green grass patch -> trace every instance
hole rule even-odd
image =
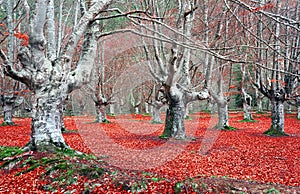
[[[240,122],[259,122],[257,120],[251,119],[244,119],[242,120],[238,121]]]
[[[5,158],[10,157],[21,154],[22,152],[23,154],[23,150],[22,149],[18,147],[14,147],[0,146],[0,160],[3,160]]]

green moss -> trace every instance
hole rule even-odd
[[[228,130],[232,131],[236,130],[236,128],[231,126],[226,126],[222,129],[224,130]]]
[[[275,194],[273,193],[277,194],[280,194],[280,191],[276,190],[278,189],[272,188],[268,190],[267,189],[266,194]]]
[[[161,139],[169,139],[171,137],[169,136],[164,133],[158,137]]]
[[[263,134],[270,136],[275,136],[273,137],[282,136],[289,136],[289,135],[282,131],[277,128],[270,128],[270,129],[264,132]]]
[[[0,160],[3,160],[5,158],[10,157],[21,154],[22,152],[23,154],[23,150],[21,148],[17,147],[12,147],[0,146]]]
[[[259,122],[257,120],[251,119],[244,119],[240,121],[238,122]]]
[[[163,122],[152,121],[149,123],[154,124],[163,124]]]
[[[185,120],[192,120],[192,117],[188,115],[188,116],[185,117]]]
[[[0,126],[15,126],[15,123],[13,122],[3,122]]]

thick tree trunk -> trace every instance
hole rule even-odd
[[[175,87],[171,87],[167,95],[168,100],[169,104],[169,108],[167,110],[165,124],[164,133],[159,137],[164,138],[169,138],[173,137],[175,139],[186,139],[187,137],[185,132],[184,119],[184,114],[185,110],[183,98],[183,94],[179,89]]]
[[[1,98],[3,99],[1,99],[3,103],[4,119],[3,123],[1,124],[4,125],[12,125],[16,124],[12,121],[12,114],[13,108],[16,98],[14,95],[2,95]]]
[[[96,104],[96,120],[95,122],[103,123],[107,123],[108,122],[106,114],[106,106],[108,105],[102,104]]]
[[[253,120],[253,118],[251,110],[251,106],[248,104],[246,103],[248,102],[243,102],[243,111],[244,115],[243,116],[244,120],[249,121]]]
[[[228,129],[229,127],[229,121],[228,110],[228,106],[227,102],[223,103],[217,103],[218,115],[218,123],[216,127],[219,129]]]
[[[270,129],[265,132],[264,133],[264,134],[274,136],[282,136],[287,135],[284,131],[284,102],[275,98],[274,98],[272,99],[271,100],[272,109],[271,116],[271,125]]]
[[[26,146],[31,150],[50,150],[56,147],[66,148],[68,147],[65,142],[61,132],[62,126],[62,122],[63,112],[62,114],[63,107],[63,103],[65,99],[63,94],[61,90],[52,88],[50,91],[45,90],[41,90],[35,91],[35,96],[34,94],[35,99],[33,105],[32,113],[31,138],[29,144]]]

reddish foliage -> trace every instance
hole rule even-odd
[[[269,137],[261,134],[268,129],[271,121],[268,115],[255,115],[256,123],[249,123],[239,122],[243,119],[241,113],[230,114],[230,124],[238,129],[234,131],[227,131],[207,130],[212,117],[205,113],[192,114],[193,120],[186,122],[186,130],[188,135],[194,136],[197,140],[176,143],[172,146],[183,146],[184,150],[167,162],[149,169],[145,169],[135,172],[135,176],[141,176],[142,171],[150,172],[166,179],[148,183],[148,192],[165,193],[173,193],[173,189],[176,182],[185,180],[189,177],[198,177],[204,174],[208,176],[226,177],[247,180],[252,180],[265,183],[267,182],[292,186],[300,186],[300,172],[299,168],[300,158],[300,134],[300,122],[293,117],[287,115],[285,124],[286,132],[291,136],[283,137]],[[149,124],[149,117],[140,115],[129,115],[109,118],[112,123],[104,124],[92,123],[94,118],[84,117],[65,117],[66,128],[79,131],[79,133],[70,133],[64,134],[66,142],[73,148],[86,153],[91,153],[96,150],[89,145],[96,145],[104,156],[107,152],[103,149],[110,147],[104,139],[109,138],[113,143],[121,146],[125,149],[140,150],[147,150],[164,145],[167,141],[157,138],[163,132],[163,124],[153,125]],[[8,192],[41,192],[40,187],[46,182],[38,178],[44,169],[39,168],[31,172],[15,177],[16,170],[7,174],[0,175],[0,191]],[[15,119],[17,126],[10,126],[0,127],[0,145],[7,146],[24,146],[30,139],[30,119]],[[104,184],[95,188],[94,193],[105,193],[109,191],[122,191],[109,177],[103,179]],[[119,153],[106,159],[109,163],[114,160],[129,159],[135,154],[123,156],[122,149]],[[84,183],[89,180],[79,177],[79,184],[70,186],[68,190],[76,189],[79,193],[84,190]],[[149,156],[145,161],[152,162],[161,160],[164,156],[159,154],[156,159]],[[205,149],[204,141],[215,139],[209,148]],[[86,140],[85,133],[92,133],[94,137]],[[133,162],[132,167],[139,166]]]
[[[29,42],[29,38],[28,35],[20,32],[16,32],[15,34],[14,32],[14,36],[19,39],[23,41],[21,41],[21,46],[28,46]]]

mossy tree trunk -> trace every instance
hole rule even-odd
[[[166,115],[164,133],[160,136],[163,138],[171,138],[171,137],[175,139],[186,139],[187,137],[185,132],[184,119],[184,110],[185,110],[183,98],[183,92],[182,92],[175,86],[172,87],[171,86],[167,93],[167,98],[169,105]]]
[[[268,130],[264,132],[264,134],[274,136],[283,136],[287,135],[284,131],[284,97],[280,92],[276,91],[271,91],[271,99],[270,99],[272,107],[271,116],[271,126]]]
[[[29,144],[26,146],[31,150],[49,150],[54,148],[52,147],[68,147],[63,138],[62,133],[62,120],[63,114],[62,114],[64,98],[63,91],[58,88],[53,88],[48,90],[43,87],[39,90],[35,91],[35,97],[33,103],[32,115],[31,134],[31,138]]]

